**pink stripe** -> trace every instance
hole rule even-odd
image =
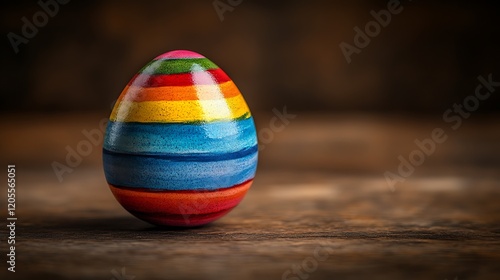
[[[205,58],[205,57],[198,53],[187,50],[175,50],[173,51],[167,52],[156,57],[155,60],[162,59],[171,59],[190,58]]]

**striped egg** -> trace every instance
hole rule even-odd
[[[196,226],[209,223],[223,216],[237,206],[251,186],[256,170],[258,153],[256,132],[252,116],[244,99],[237,87],[222,69],[200,54],[183,49],[162,54],[142,68],[130,81],[120,95],[113,109],[107,126],[103,149],[103,161],[105,176],[111,190],[120,204],[133,215],[152,224],[172,226]]]

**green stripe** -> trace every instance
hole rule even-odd
[[[149,63],[139,71],[139,73],[146,74],[173,74],[194,72],[203,71],[211,69],[216,69],[219,67],[209,60],[205,58],[197,58],[195,59],[184,59],[154,60]]]

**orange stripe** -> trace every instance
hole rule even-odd
[[[208,100],[228,98],[236,96],[240,94],[240,92],[232,80],[221,84],[207,85],[183,86],[146,87],[128,86],[127,85],[120,95],[119,100],[124,100],[140,102],[143,101],[165,101],[188,100]]]
[[[250,180],[242,184],[232,187],[215,191],[195,192],[171,191],[160,192],[156,191],[145,191],[119,188],[109,184],[110,188],[114,195],[123,207],[131,212],[152,213],[177,214],[185,215],[214,213],[235,207],[241,200],[252,184],[253,180]]]

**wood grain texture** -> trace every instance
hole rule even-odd
[[[497,279],[500,274],[500,182],[498,158],[481,152],[489,147],[492,154],[498,153],[498,132],[478,125],[464,126],[463,135],[452,138],[427,166],[423,166],[392,192],[382,175],[384,170],[398,168],[391,160],[375,163],[377,147],[389,146],[388,137],[369,132],[381,127],[405,138],[421,137],[434,125],[416,121],[407,129],[395,122],[358,122],[356,130],[352,120],[314,122],[314,116],[291,124],[265,147],[255,182],[243,202],[226,217],[205,227],[181,230],[154,227],[135,218],[121,208],[108,189],[99,163],[84,163],[60,183],[48,165],[17,164],[18,216],[16,274],[7,272],[4,261],[0,279],[117,279],[112,270],[121,273],[122,268],[135,279],[455,279]],[[355,168],[343,171],[332,170],[339,164],[330,151],[350,148],[356,156],[359,152],[348,139],[354,139],[362,147],[375,147],[364,149],[369,157]],[[479,165],[476,161],[460,164],[453,160],[471,152],[460,149],[464,143],[481,143],[475,158],[484,163]],[[411,143],[397,140],[404,148],[393,148],[387,158],[411,151]],[[309,148],[312,156],[300,151],[304,141],[315,144]],[[299,266],[303,276],[293,273],[283,276],[293,266]],[[318,247],[324,255],[323,261],[314,256]],[[2,237],[2,256],[5,261],[6,242]],[[51,162],[41,156],[35,162]],[[89,120],[85,127],[92,127],[94,120]],[[334,137],[336,133],[344,136],[343,140]],[[2,186],[1,198],[7,195]],[[2,236],[7,232],[1,227]]]

